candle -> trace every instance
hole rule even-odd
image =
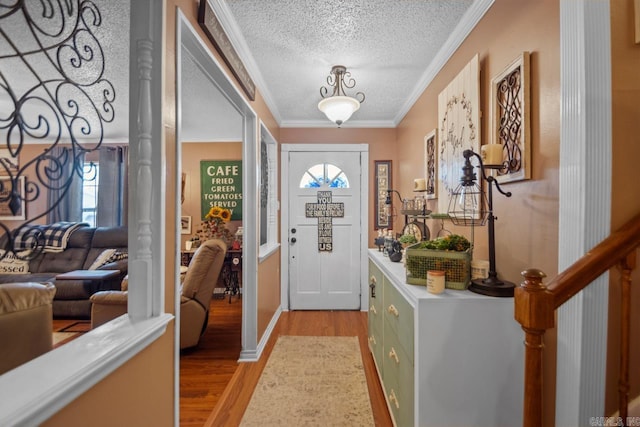
[[[426,191],[426,181],[424,178],[420,178],[418,179],[414,179],[414,191]]]
[[[482,160],[484,165],[499,165],[503,164],[503,146],[500,144],[486,144],[481,147],[481,154]]]
[[[435,294],[439,294],[444,292],[445,286],[445,272],[438,270],[431,270],[427,272],[427,288],[428,292]]]

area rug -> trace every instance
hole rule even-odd
[[[53,342],[53,348],[56,348],[71,341],[91,329],[91,325],[90,321],[77,321],[65,327],[53,332],[52,340]]]
[[[81,334],[77,332],[53,332],[53,339],[52,337],[53,344],[53,348],[57,348],[57,347],[70,341],[77,336]]]
[[[374,422],[358,338],[354,337],[332,337],[280,336],[277,341],[258,382],[242,420],[241,426],[373,426]]]

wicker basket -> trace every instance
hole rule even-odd
[[[463,252],[413,248],[419,244],[409,246],[406,250],[406,283],[426,286],[427,280],[427,272],[430,270],[441,270],[445,271],[445,287],[449,289],[466,290],[470,282],[470,273],[471,249]]]

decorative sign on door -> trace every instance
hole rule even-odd
[[[318,249],[321,253],[323,251],[332,252],[332,233],[333,225],[332,218],[337,217],[344,217],[344,203],[340,202],[336,203],[332,203],[332,191],[317,191],[317,203],[305,203],[305,216],[308,218],[318,218]]]
[[[202,196],[201,205],[201,216],[203,220],[212,207],[216,206],[228,209],[231,213],[231,220],[242,220],[242,160],[223,160],[219,161],[211,160],[203,160],[200,162],[201,168],[201,192]]]

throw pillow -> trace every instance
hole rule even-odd
[[[116,249],[107,249],[100,253],[96,258],[92,264],[89,268],[89,270],[95,270],[102,266],[103,265],[109,262],[110,258],[116,253]]]
[[[20,259],[12,252],[6,254],[0,261],[0,273],[9,274],[29,274],[29,261]],[[18,256],[27,256],[30,251],[24,251],[22,252],[18,252]],[[0,250],[0,256],[5,254],[5,250]]]

